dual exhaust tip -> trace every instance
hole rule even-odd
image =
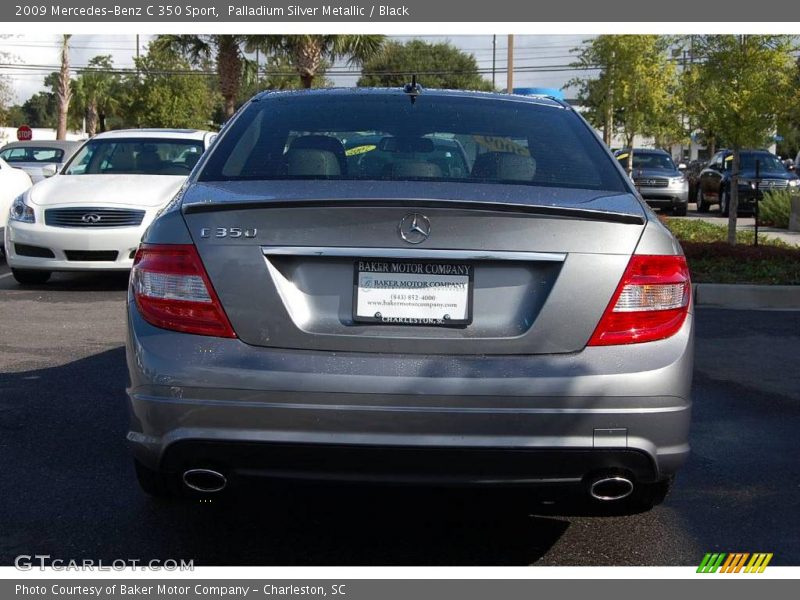
[[[625,476],[602,476],[592,480],[589,487],[589,494],[593,499],[604,502],[618,501],[626,498],[634,492],[634,483]],[[228,481],[224,474],[211,469],[198,468],[185,471],[182,476],[183,484],[191,490],[205,494],[221,492],[227,487]]]

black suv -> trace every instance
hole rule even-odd
[[[739,194],[738,206],[739,212],[750,213],[754,211],[755,203],[765,191],[798,187],[800,180],[797,175],[789,171],[777,156],[765,150],[741,150],[740,155]],[[721,215],[728,216],[729,206],[733,154],[732,150],[721,150],[714,155],[700,174],[696,194],[697,210],[701,213],[708,212],[711,204],[719,204]],[[756,191],[756,161],[758,161],[760,182]]]

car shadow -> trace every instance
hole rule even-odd
[[[0,290],[41,291],[45,292],[68,291],[80,292],[107,291],[121,291],[126,289],[128,284],[129,271],[122,272],[77,272],[73,273],[61,272],[53,273],[50,280],[44,284],[20,284],[12,277],[7,277],[0,280]]]
[[[0,375],[0,442],[4,485],[0,487],[0,564],[12,564],[18,554],[47,554],[64,560],[89,558],[109,561],[120,558],[193,560],[196,565],[523,565],[534,563],[549,551],[571,525],[567,518],[531,516],[519,507],[520,495],[509,492],[486,493],[474,490],[374,486],[258,484],[242,488],[222,500],[211,497],[166,502],[147,497],[139,490],[125,443],[127,421],[124,387],[127,377],[122,347],[56,367]]]

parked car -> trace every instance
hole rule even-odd
[[[25,171],[12,167],[2,159],[0,157],[0,232],[4,231],[8,218],[11,205],[15,198],[29,188],[32,184],[31,178]]]
[[[668,153],[662,150],[654,149],[634,148],[633,153],[632,177],[638,190],[647,203],[654,208],[671,209],[673,214],[681,216],[686,215],[689,198],[689,186],[687,178],[677,167]],[[626,170],[630,149],[617,150],[615,157]]]
[[[683,172],[688,182],[689,196],[689,202],[692,203],[696,202],[699,183],[700,174],[705,167],[708,161],[706,160],[695,159],[689,162],[686,168]]]
[[[738,211],[744,213],[753,213],[756,202],[765,191],[798,187],[800,180],[796,174],[787,170],[785,166],[777,156],[765,150],[740,150],[740,167],[738,193]],[[721,215],[728,216],[729,210],[733,153],[729,150],[721,150],[714,155],[701,173],[697,196],[697,212],[708,212],[711,205],[719,203]],[[758,160],[759,166],[760,180],[756,191],[756,164]]]
[[[28,173],[34,184],[57,173],[69,159],[76,150],[81,146],[82,142],[72,141],[50,141],[22,141],[7,143],[0,151],[0,157],[12,166],[23,170]]]
[[[141,237],[156,215],[176,194],[214,134],[210,132],[191,130],[141,129],[108,132],[95,136],[81,147],[58,174],[35,185],[13,201],[4,238],[7,260],[17,281],[24,284],[47,282],[53,271],[129,270]]]
[[[480,485],[560,486],[577,490],[592,503],[615,503],[623,510],[645,510],[661,500],[688,453],[693,326],[689,272],[678,243],[639,197],[634,186],[588,124],[567,103],[542,97],[407,88],[399,89],[313,90],[261,93],[239,111],[201,161],[178,197],[152,222],[136,255],[128,296],[129,440],[140,485],[148,494],[167,495],[180,489],[210,495],[254,477]],[[350,170],[345,142],[354,132],[373,137],[385,163],[378,171]],[[458,138],[470,160],[464,173],[446,172],[438,162],[437,138]]]

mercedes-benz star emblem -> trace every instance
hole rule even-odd
[[[88,224],[93,224],[97,223],[101,221],[101,216],[97,214],[93,213],[88,213],[81,216],[81,221]]]
[[[403,240],[411,244],[419,244],[426,240],[429,236],[431,231],[431,227],[429,219],[423,215],[418,213],[412,213],[405,216],[401,221],[399,227],[399,234]]]

